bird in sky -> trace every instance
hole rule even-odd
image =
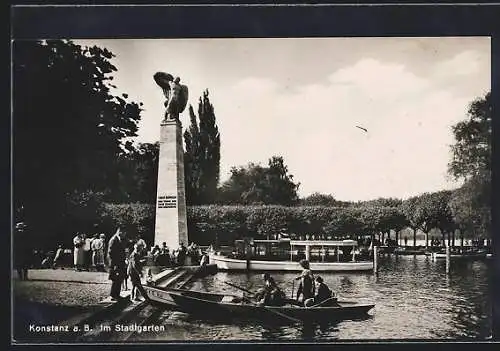
[[[366,132],[368,132],[367,129],[356,125],[356,127]]]

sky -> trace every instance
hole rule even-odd
[[[179,77],[189,89],[189,103],[197,112],[198,101],[204,90],[208,89],[221,137],[221,181],[229,179],[231,166],[245,166],[250,162],[266,165],[269,158],[275,155],[282,156],[295,181],[300,182],[299,195],[306,196],[316,192],[333,195],[337,200],[354,201],[386,197],[406,198],[426,192],[457,188],[461,184],[447,176],[447,164],[451,158],[450,147],[454,142],[451,126],[467,118],[467,105],[490,90],[491,62],[490,37],[449,37],[445,38],[316,38],[246,39],[240,38],[218,39],[135,39],[77,40],[78,44],[104,46],[116,56],[111,61],[116,67],[113,84],[117,86],[117,93],[127,93],[130,100],[144,103],[136,142],[155,142],[159,140],[160,122],[164,115],[163,94],[152,78],[155,72],[163,71]],[[189,126],[189,113],[187,107],[180,117],[184,129]]]

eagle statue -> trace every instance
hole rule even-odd
[[[179,114],[185,110],[187,104],[188,98],[188,86],[180,84],[180,78],[178,77],[174,78],[171,74],[163,72],[156,72],[153,77],[155,81],[162,90],[166,99],[164,105],[166,108],[165,116],[165,120],[179,120]]]

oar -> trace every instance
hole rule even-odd
[[[269,308],[268,307],[263,305],[262,307],[268,311],[269,311],[289,320],[296,322],[301,322],[301,320],[294,318],[282,313]],[[231,283],[224,281],[224,283],[233,287],[239,289],[248,293],[252,295],[255,295],[255,293],[246,289]]]
[[[225,281],[223,282],[228,285],[243,291],[248,293],[252,295],[255,295],[255,293],[251,291],[236,285]]]

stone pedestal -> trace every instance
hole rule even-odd
[[[182,136],[182,126],[179,120],[166,120],[161,123],[158,177],[156,210],[155,233],[154,243],[161,246],[164,241],[171,251],[178,248],[181,242],[188,246],[187,221],[187,215],[185,195],[184,166]]]

